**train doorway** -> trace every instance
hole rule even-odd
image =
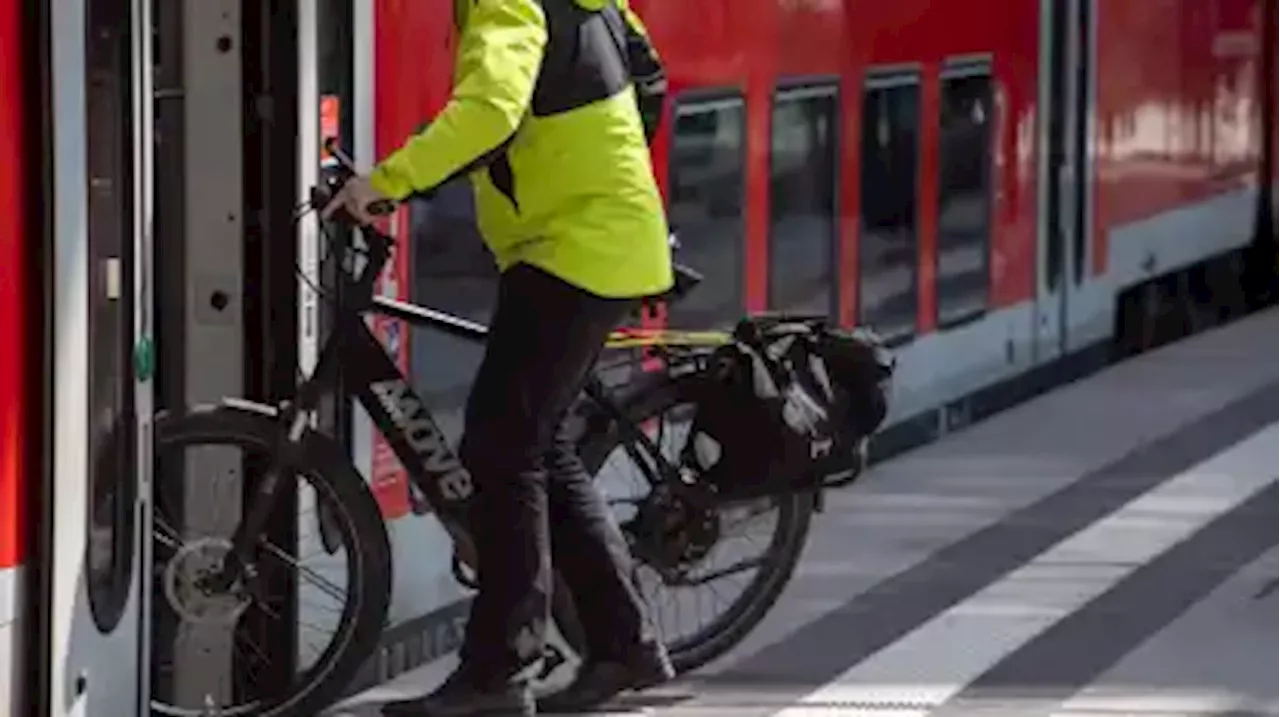
[[[155,3],[156,209],[156,257],[158,346],[157,407],[168,412],[240,398],[271,406],[287,398],[297,380],[299,323],[296,269],[298,239],[292,214],[302,192],[298,168],[299,148],[308,141],[299,130],[299,14],[313,3],[251,3],[240,0],[179,0]],[[286,576],[256,586],[270,597],[271,611],[238,600],[218,605],[178,590],[207,560],[220,560],[252,483],[245,477],[261,475],[261,456],[222,445],[155,456],[153,559],[149,698],[152,715],[238,714],[228,704],[251,710],[266,689],[293,680],[297,641],[294,581]],[[295,543],[295,521],[279,521],[269,538],[275,547]]]
[[[244,3],[240,0],[77,0],[31,3],[1,2],[3,37],[22,39],[23,49],[5,56],[21,69],[0,62],[0,78],[22,89],[22,122],[0,130],[22,132],[21,193],[29,198],[25,249],[23,314],[31,325],[25,376],[33,383],[17,402],[36,419],[21,428],[32,436],[21,601],[22,644],[13,657],[24,713],[45,717],[127,717],[150,714],[210,714],[209,701],[227,694],[290,678],[295,648],[287,626],[297,623],[292,607],[270,625],[246,618],[231,628],[175,618],[171,606],[185,563],[163,554],[153,511],[159,483],[176,484],[188,532],[235,519],[242,493],[212,496],[200,489],[210,470],[235,477],[245,469],[237,457],[207,453],[194,465],[163,466],[154,460],[154,419],[160,412],[235,396],[275,404],[295,385],[298,356],[297,244],[292,210],[299,196],[298,6]],[[245,658],[228,632],[266,646],[266,663]],[[270,586],[283,605],[292,606],[289,582]],[[295,524],[284,521],[274,530],[287,540]]]
[[[1040,6],[1040,57],[1039,90],[1040,123],[1038,188],[1039,222],[1037,234],[1037,300],[1034,335],[1038,355],[1049,359],[1079,349],[1071,327],[1085,317],[1073,317],[1071,307],[1079,305],[1089,273],[1093,175],[1090,154],[1094,79],[1093,64],[1095,41],[1094,0],[1042,0]]]

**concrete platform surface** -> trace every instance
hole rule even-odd
[[[830,494],[826,512],[818,516],[796,576],[764,623],[729,655],[678,683],[619,701],[620,712],[668,717],[741,715],[766,717],[977,715],[1077,716],[1272,715],[1277,714],[1277,452],[1277,313],[1272,310],[1125,362],[877,466],[853,487]],[[453,665],[450,656],[341,704],[332,715],[375,715],[377,703],[429,690]]]

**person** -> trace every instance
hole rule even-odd
[[[552,583],[552,559],[572,594],[588,642],[584,664],[568,688],[538,708],[557,711],[589,709],[626,690],[658,684],[674,676],[670,661],[631,579],[631,556],[609,509],[580,462],[566,428],[566,418],[611,330],[644,297],[668,291],[673,281],[668,231],[647,148],[664,89],[660,62],[639,19],[624,0],[454,0],[458,38],[452,97],[430,125],[380,162],[369,174],[352,178],[324,210],[326,216],[343,209],[359,222],[373,221],[373,204],[428,192],[463,174],[473,186],[478,226],[501,272],[488,342],[467,403],[460,457],[472,476],[475,491],[468,508],[478,560],[478,585],[456,670],[427,697],[382,706],[385,715],[532,715],[536,710],[527,679],[543,658]]]

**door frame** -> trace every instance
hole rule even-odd
[[[94,616],[87,572],[90,561],[90,512],[93,500],[90,482],[91,358],[90,292],[106,291],[108,301],[132,299],[132,315],[120,318],[132,329],[124,344],[112,344],[125,367],[146,359],[143,338],[151,335],[151,140],[150,33],[148,0],[123,0],[130,25],[127,66],[132,90],[126,110],[133,129],[120,150],[132,165],[121,185],[131,189],[130,221],[119,228],[122,255],[96,264],[89,251],[88,72],[88,7],[95,0],[71,0],[54,4],[38,19],[40,39],[47,43],[46,64],[60,69],[41,78],[47,116],[43,219],[50,237],[45,274],[45,348],[47,355],[44,458],[48,461],[40,489],[42,536],[40,596],[49,606],[36,615],[39,646],[34,652],[46,696],[34,698],[40,714],[58,717],[68,714],[108,717],[145,710],[148,691],[148,600],[150,592],[149,515],[152,398],[149,371],[131,372],[135,442],[130,502],[120,510],[132,511],[130,532],[123,538],[129,560],[127,572],[114,590],[124,590],[110,617]]]
[[[23,18],[23,116],[26,151],[23,157],[24,177],[27,185],[26,202],[27,233],[35,240],[28,256],[27,331],[27,350],[31,352],[30,365],[39,377],[38,385],[24,398],[36,404],[27,412],[31,419],[25,440],[29,455],[24,510],[25,561],[20,589],[22,641],[18,651],[29,688],[19,690],[18,703],[25,714],[44,715],[50,714],[52,669],[51,605],[52,579],[50,560],[54,532],[48,509],[54,504],[51,415],[53,375],[46,368],[52,356],[52,275],[54,259],[52,164],[53,131],[51,49],[52,4],[28,1]]]
[[[1072,340],[1073,308],[1079,306],[1091,272],[1094,181],[1093,144],[1096,98],[1096,54],[1097,0],[1040,0],[1037,166],[1037,216],[1036,289],[1032,331],[1037,362],[1055,359],[1077,348]]]

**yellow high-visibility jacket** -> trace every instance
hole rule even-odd
[[[667,225],[624,53],[627,29],[648,41],[643,26],[624,0],[455,0],[455,20],[459,29],[453,92],[447,105],[429,126],[380,163],[370,176],[374,187],[393,199],[402,199],[414,192],[428,192],[456,175],[467,173],[474,188],[478,226],[502,271],[519,262],[534,265],[594,294],[612,298],[647,296],[668,290],[673,282]]]

